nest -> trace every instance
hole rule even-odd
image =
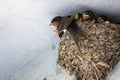
[[[93,23],[88,21],[80,22],[82,21],[77,21],[76,23],[79,28],[83,31],[86,37],[85,39],[80,39],[80,37],[78,41],[77,44],[71,34],[67,31],[65,33],[61,39],[61,40],[58,51],[58,58],[57,62],[60,66],[68,71],[70,75],[75,75],[76,79],[77,80],[105,80],[108,74],[112,71],[114,67],[120,60],[120,25],[115,24],[107,22],[104,22],[100,24],[96,23]]]

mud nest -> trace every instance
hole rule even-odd
[[[62,35],[61,41],[59,45],[58,54],[58,58],[57,62],[60,66],[68,71],[70,75],[75,75],[76,79],[77,80],[105,80],[108,74],[112,71],[114,67],[120,60],[120,25],[107,22],[105,22],[101,23],[101,24],[84,21],[85,22],[77,21],[76,23],[80,30],[81,29],[83,31],[86,37],[85,39],[79,39],[77,44],[71,35],[67,30],[63,36]]]

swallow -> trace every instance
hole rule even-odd
[[[85,36],[84,31],[79,28],[76,23],[76,20],[80,18],[81,16],[81,14],[79,14],[75,13],[75,14],[70,16],[64,17],[59,16],[52,19],[54,20],[51,21],[51,25],[55,26],[57,29],[55,31],[57,35],[61,38],[65,32],[66,31],[68,31],[71,35],[75,42],[78,48],[79,49],[80,49],[79,45],[77,44],[79,44],[79,40],[82,39],[86,39],[86,34]]]
[[[89,10],[85,11],[82,13],[82,19],[83,21],[90,20],[90,21],[94,20],[95,16],[93,12]]]
[[[106,16],[102,15],[101,15],[97,17],[97,23],[101,23],[109,20],[108,19]]]
[[[81,39],[86,38],[83,31],[79,28],[78,27],[76,24],[76,19],[77,21],[80,17],[81,19],[81,14],[75,13],[76,14],[65,17],[58,16],[54,18],[53,19],[51,22],[51,24],[57,28],[55,31],[56,34],[61,38],[65,32],[67,30],[72,36],[76,43],[77,44],[80,38],[83,38]]]
[[[75,16],[79,14],[73,14],[75,15],[70,15],[65,17],[57,16],[51,20],[51,24],[49,25],[52,25],[57,28],[55,31],[58,36],[61,37],[62,37],[63,33],[64,34],[63,30],[67,29],[68,26],[72,23],[75,18],[76,20]]]

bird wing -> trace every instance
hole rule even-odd
[[[74,18],[74,15],[72,15],[72,16],[68,18],[69,17],[63,17],[63,19],[61,21],[60,26],[56,29],[60,32],[61,32],[69,26],[72,22]]]

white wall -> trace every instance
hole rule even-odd
[[[50,20],[55,16],[60,15],[66,15],[71,14],[75,12],[80,12],[86,9],[91,9],[98,12],[103,13],[109,13],[110,17],[114,17],[115,21],[120,19],[120,1],[118,0],[112,1],[114,0],[103,0],[105,1],[99,0],[49,0],[0,0],[0,80],[8,80],[12,77],[18,80],[32,80],[35,78],[39,78],[42,71],[42,75],[45,71],[45,75],[48,73],[52,73],[56,76],[56,61],[55,61],[57,57],[57,49],[59,42],[59,38],[57,38],[53,31],[55,29],[51,26],[47,26],[50,24]],[[61,77],[65,76],[60,74],[59,76]],[[17,74],[14,77],[13,76],[13,74]],[[46,68],[49,66],[48,70]],[[29,73],[34,73],[34,76],[33,74]],[[66,80],[66,76],[65,79]]]

